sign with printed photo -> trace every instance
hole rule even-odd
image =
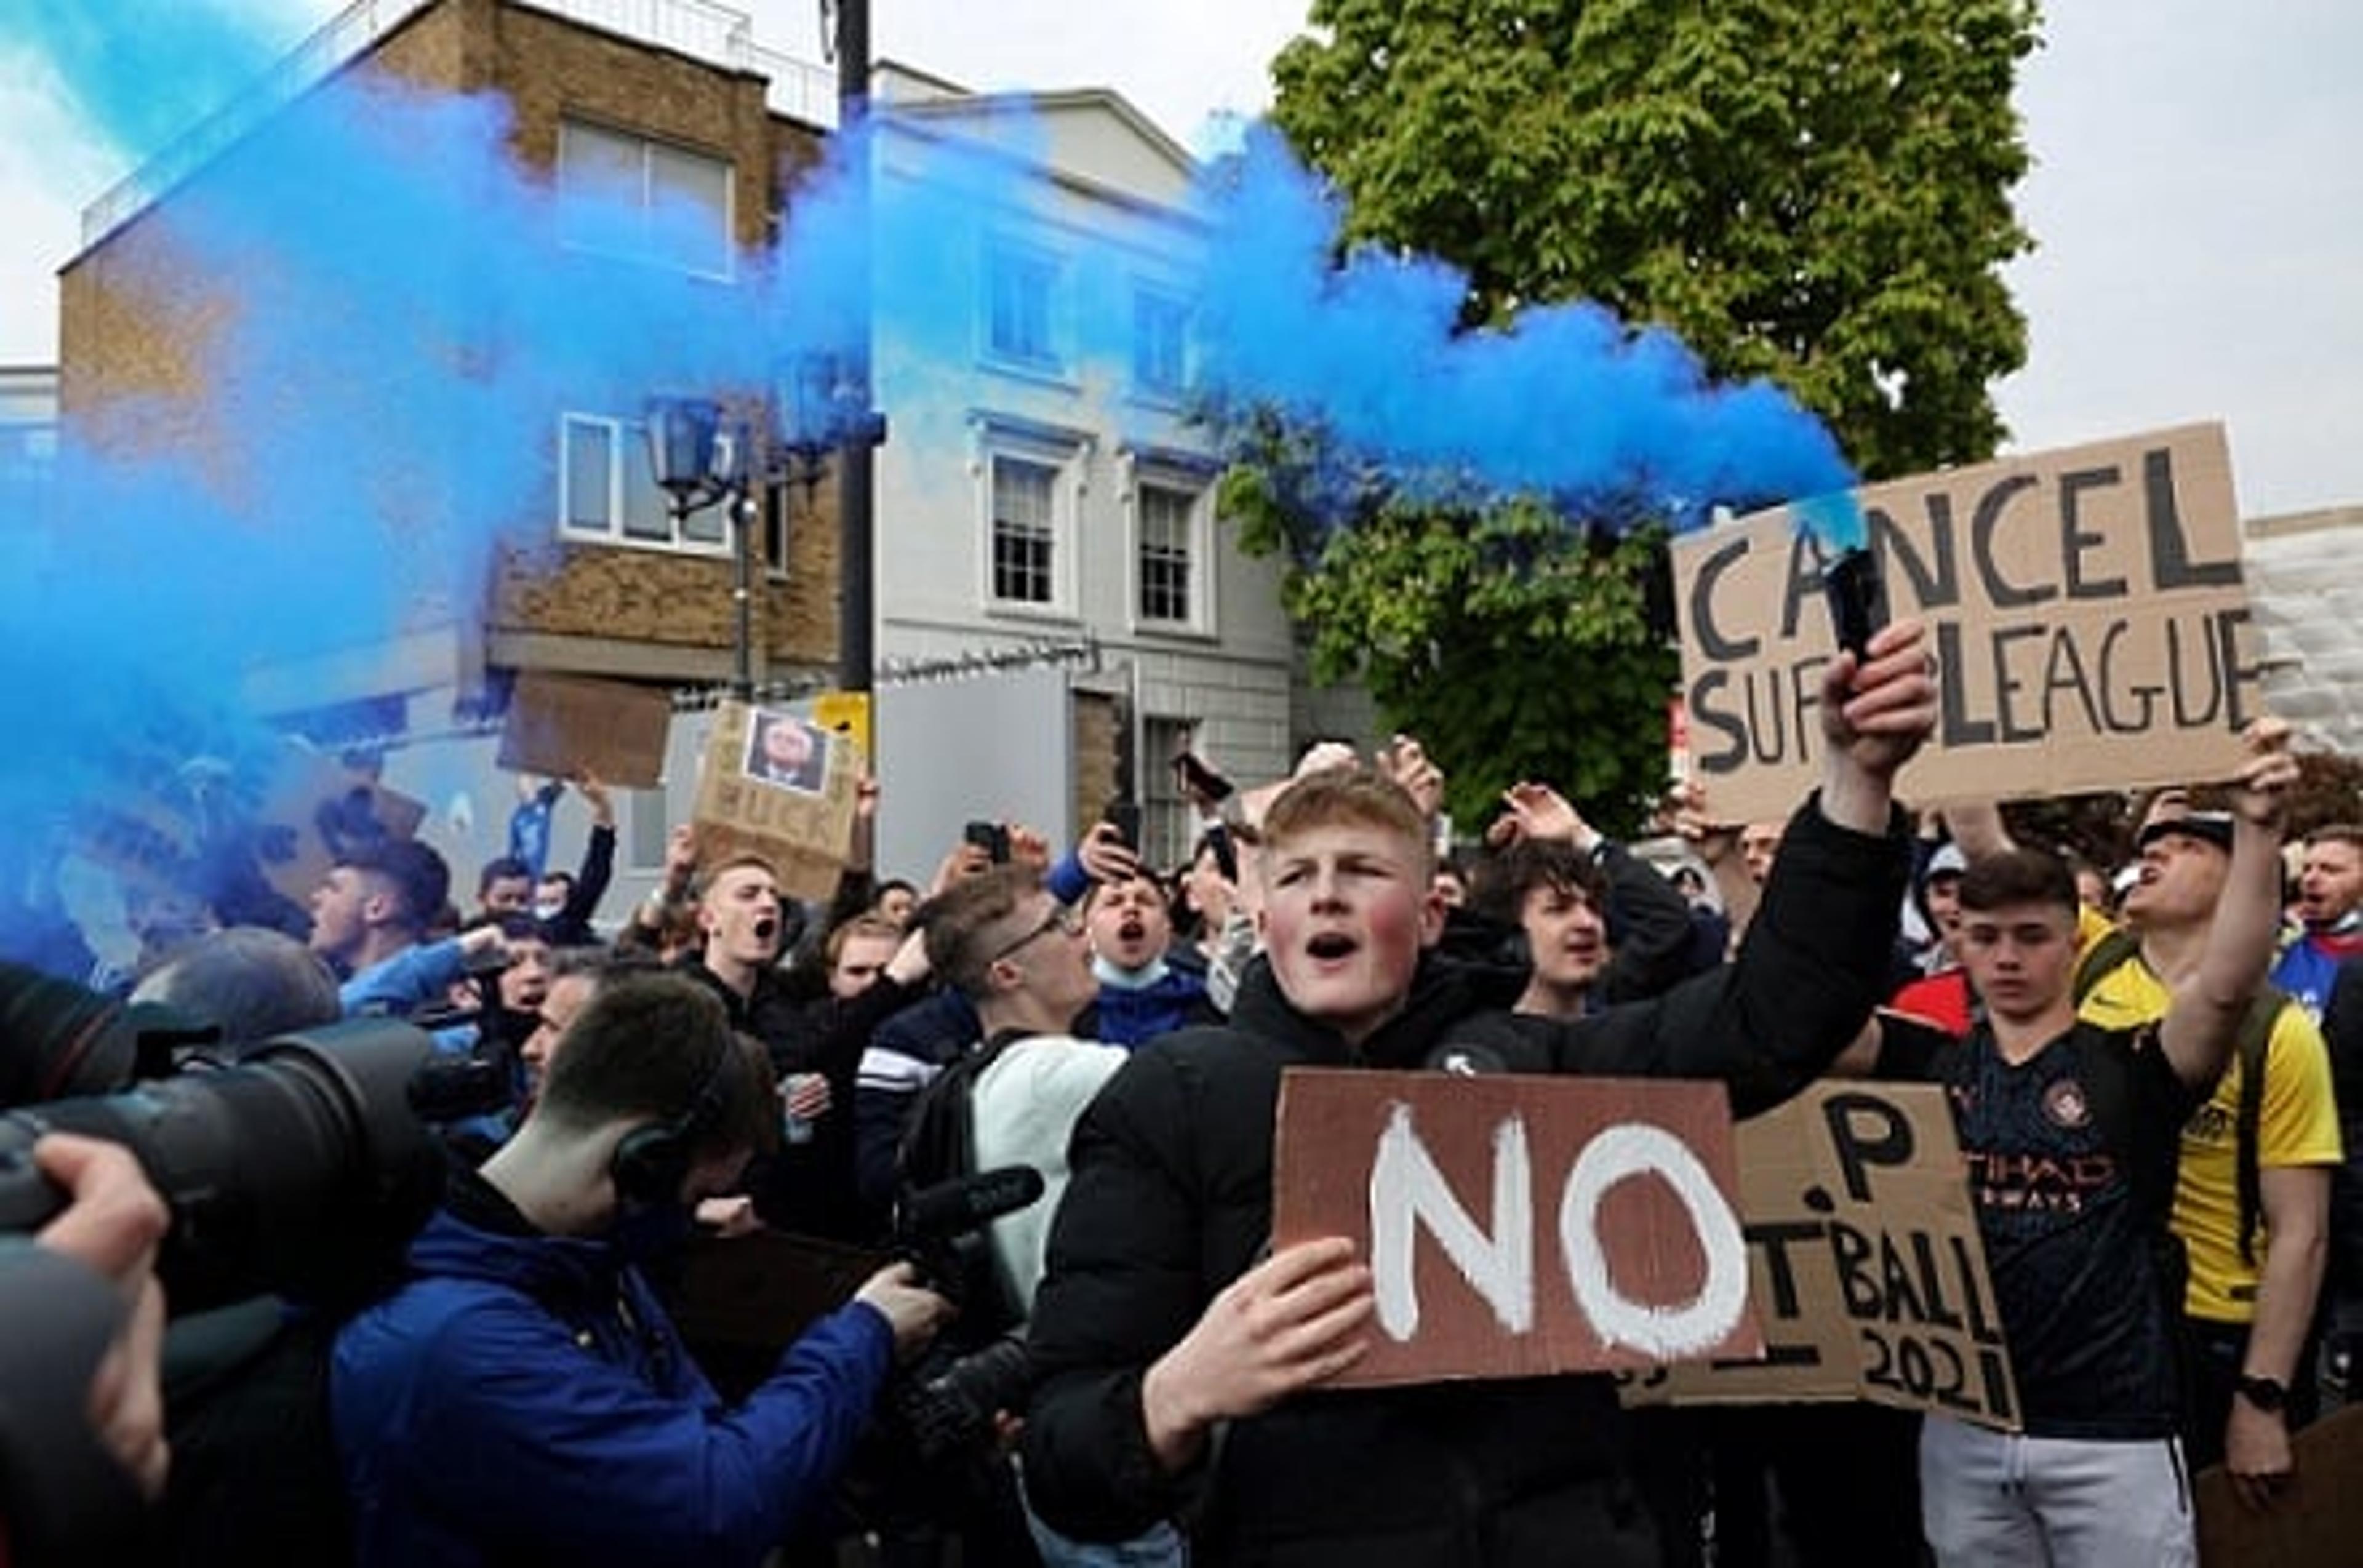
[[[830,732],[790,710],[726,701],[717,710],[703,757],[693,809],[701,864],[709,867],[740,853],[759,854],[771,862],[783,892],[808,900],[831,896],[850,851],[858,795],[859,766],[849,737]]]

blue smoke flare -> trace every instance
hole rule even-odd
[[[628,420],[659,390],[758,398],[811,356],[847,352],[872,300],[879,396],[899,444],[962,441],[975,390],[979,318],[1003,233],[1037,214],[1047,129],[1015,108],[997,116],[985,145],[915,134],[882,150],[840,136],[790,198],[777,243],[763,251],[716,252],[711,211],[648,206],[638,185],[558,179],[515,160],[510,107],[499,98],[426,92],[359,69],[316,87],[75,263],[111,302],[179,325],[140,392],[82,408],[42,488],[0,494],[19,526],[0,536],[0,727],[13,749],[0,773],[0,817],[16,835],[96,817],[186,856],[192,793],[283,748],[250,678],[383,650],[406,632],[482,615],[496,554],[554,560],[563,414]],[[1712,503],[1826,495],[1854,483],[1828,431],[1770,384],[1714,385],[1679,340],[1581,305],[1528,311],[1503,331],[1457,331],[1463,280],[1442,263],[1359,250],[1337,264],[1337,199],[1270,132],[1252,127],[1215,166],[1152,268],[1193,306],[1198,379],[1208,394],[1312,419],[1410,485],[1548,495],[1577,516],[1587,498],[1645,495],[1667,516],[1699,517]],[[8,40],[41,51],[93,128],[126,149],[152,150],[272,53],[219,3],[34,0]],[[1128,398],[1139,243],[1061,230],[1059,351],[1067,376],[1121,433],[1148,419]],[[866,216],[842,177],[857,158],[877,170]],[[273,714],[316,706],[281,691]]]

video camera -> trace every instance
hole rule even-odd
[[[358,1299],[391,1278],[409,1240],[439,1199],[445,1162],[427,1124],[475,1109],[487,1090],[476,1063],[438,1058],[427,1035],[406,1022],[368,1018],[211,1050],[211,1034],[160,1009],[128,1006],[16,964],[0,967],[0,1234],[34,1232],[61,1210],[63,1196],[30,1162],[31,1145],[47,1131],[78,1132],[129,1150],[173,1215],[157,1270],[175,1315],[271,1292],[323,1303]]]
[[[940,1340],[889,1388],[891,1424],[923,1464],[932,1465],[973,1448],[991,1435],[995,1411],[1021,1408],[1030,1380],[1021,1312],[1001,1279],[986,1231],[993,1221],[1037,1202],[1045,1189],[1044,1178],[1033,1166],[1013,1165],[940,1183],[911,1194],[896,1209],[894,1250],[914,1263],[925,1283],[960,1307],[954,1336]]]
[[[409,1023],[366,1019],[224,1047],[215,1031],[163,1008],[129,1006],[20,965],[0,963],[0,1242],[35,1234],[65,1207],[65,1196],[32,1162],[31,1149],[45,1133],[70,1132],[110,1141],[129,1151],[172,1213],[155,1269],[174,1316],[272,1293],[335,1310],[395,1282],[408,1242],[441,1196],[444,1158],[428,1124],[480,1109],[486,1087],[476,1063],[437,1057],[430,1038]],[[109,1560],[144,1515],[137,1493],[86,1425],[91,1378],[121,1321],[125,1304],[108,1284],[38,1246],[0,1250],[0,1310],[12,1330],[0,1342],[0,1512],[20,1560],[31,1563]]]

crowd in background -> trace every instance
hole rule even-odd
[[[150,896],[128,995],[196,1015],[235,1041],[378,1014],[414,1020],[498,1091],[444,1124],[453,1195],[376,1302],[271,1305],[205,1342],[180,1322],[184,1377],[166,1385],[175,1454],[156,1561],[294,1561],[296,1545],[375,1562],[579,1560],[828,1561],[849,1540],[888,1562],[1544,1562],[1573,1532],[1610,1562],[2012,1562],[2014,1521],[1962,1516],[1948,1487],[1986,1455],[1914,1435],[1918,1418],[1858,1406],[1620,1415],[1604,1379],[1306,1396],[1367,1330],[1367,1272],[1330,1252],[1269,1249],[1270,1092],[1282,1062],[1724,1077],[1744,1115],[1833,1070],[1950,1083],[1985,1204],[2007,1184],[1972,1102],[2022,1065],[2010,1040],[2038,1027],[2155,1042],[2164,1066],[2126,1091],[2173,1190],[2098,1184],[2058,1200],[2169,1218],[2181,1261],[2168,1319],[2047,1326],[2150,1357],[2158,1376],[2110,1384],[2058,1346],[2014,1345],[2027,1400],[2081,1456],[2163,1441],[2192,1470],[2224,1463],[2252,1507],[2269,1509],[2294,1466],[2290,1434],[2341,1399],[2363,1310],[2363,1197],[2346,1171],[2363,1073],[2363,827],[2323,824],[2280,862],[2277,738],[2221,804],[2177,791],[2145,799],[2130,865],[2075,865],[2017,845],[1993,806],[1902,815],[1886,793],[1927,718],[1917,643],[1896,639],[1829,705],[1836,772],[1791,821],[1726,825],[1695,788],[1670,799],[1653,859],[1604,837],[1548,783],[1519,784],[1476,843],[1436,842],[1442,779],[1415,741],[1311,748],[1292,777],[1234,790],[1201,762],[1189,772],[1201,828],[1185,863],[1150,866],[1113,820],[1059,846],[976,802],[981,830],[904,878],[871,864],[871,822],[893,780],[863,781],[850,858],[827,902],[796,901],[760,856],[702,856],[694,826],[673,830],[658,886],[627,910],[607,906],[616,838],[606,790],[574,780],[592,828],[577,868],[546,863],[558,782],[528,790],[504,853],[462,884],[426,844],[385,836],[349,844],[311,900],[300,941],[182,898]],[[782,1355],[735,1382],[669,1327],[694,1247],[786,1236],[879,1264]],[[953,1262],[910,1267],[914,1195],[1020,1165],[1041,1177],[1041,1197],[984,1221]],[[2272,860],[2272,986],[2242,983],[2237,906],[2258,854]],[[1997,1293],[2040,1274],[2058,1298],[2069,1238],[1990,1229]],[[2072,995],[2024,978],[2042,911],[2071,886]],[[2111,1481],[2025,1508],[2070,1541]],[[2070,1132],[2111,1119],[2052,1091],[2042,1110]],[[2059,1562],[2132,1561],[2104,1543]]]

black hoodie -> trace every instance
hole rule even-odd
[[[1030,1337],[1037,1380],[1024,1434],[1028,1497],[1052,1526],[1082,1539],[1122,1540],[1161,1518],[1193,1513],[1193,1562],[1364,1567],[1655,1562],[1648,1524],[1623,1479],[1624,1442],[1614,1384],[1600,1374],[1310,1394],[1226,1428],[1193,1472],[1168,1477],[1150,1454],[1139,1407],[1146,1367],[1185,1335],[1215,1295],[1267,1252],[1271,1212],[1272,1128],[1282,1070],[1294,1066],[1422,1067],[1455,1048],[1489,1051],[1502,1069],[1725,1078],[1743,1112],[1766,1108],[1808,1083],[1857,1033],[1880,998],[1907,869],[1902,815],[1883,840],[1835,828],[1809,803],[1792,826],[1740,960],[1666,994],[1569,1023],[1508,1018],[1518,977],[1429,955],[1415,971],[1403,1010],[1357,1049],[1292,1008],[1262,960],[1248,970],[1228,1028],[1185,1030],[1137,1051],[1083,1115],[1071,1144],[1072,1178],[1056,1221]]]

